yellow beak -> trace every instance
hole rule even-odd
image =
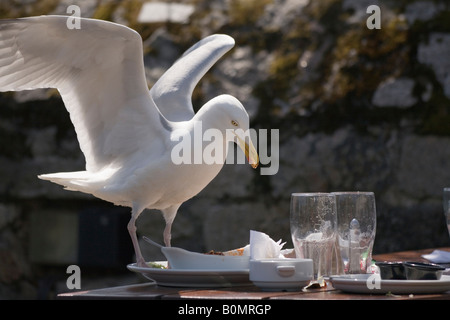
[[[237,138],[239,147],[240,147],[245,154],[246,157],[250,165],[255,169],[258,167],[259,163],[259,157],[255,148],[252,143],[251,139],[248,139],[249,143],[246,142],[244,138],[239,137],[239,135],[235,133],[235,134]]]

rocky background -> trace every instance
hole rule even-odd
[[[142,22],[138,17],[144,1],[82,0],[0,0],[0,19],[45,14],[65,14],[68,6],[74,3],[80,7],[82,16],[110,20],[130,26],[143,36],[149,87],[193,43],[212,33],[227,33],[236,39],[236,46],[205,77],[196,89],[193,99],[196,108],[220,93],[230,93],[242,101],[251,116],[251,126],[256,129],[279,129],[279,159],[278,173],[274,175],[263,175],[249,166],[226,164],[217,178],[195,198],[182,205],[173,227],[173,245],[197,251],[224,250],[248,244],[250,229],[266,232],[274,239],[287,241],[286,247],[292,247],[289,229],[289,202],[291,192],[362,190],[375,192],[377,204],[377,231],[374,253],[450,245],[442,208],[442,188],[450,185],[450,8],[448,1],[364,0],[269,0],[177,1],[191,6],[193,12],[185,23],[166,21]],[[125,228],[130,212],[82,194],[62,190],[59,186],[37,179],[39,173],[83,170],[84,160],[66,110],[55,90],[39,90],[29,92],[1,93],[0,101],[0,298],[9,299],[53,298],[58,291],[66,291],[66,266],[77,263],[82,269],[82,289],[143,280],[125,269],[125,265],[134,259],[129,256],[128,237]],[[161,242],[164,223],[160,213],[150,211],[139,218],[137,231]],[[91,247],[102,241],[108,243],[101,249],[113,258],[91,266],[85,259]],[[366,8],[374,4],[381,8],[381,29],[368,29]],[[83,231],[90,216],[98,226],[108,226],[108,233]],[[144,254],[149,261],[162,258],[158,251],[143,242]],[[125,246],[107,253],[117,241]],[[125,257],[115,257],[115,251],[124,252]]]

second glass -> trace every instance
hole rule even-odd
[[[338,254],[340,254],[343,268],[343,273],[350,274],[367,273],[371,265],[373,244],[375,239],[376,229],[376,212],[375,197],[373,192],[332,192],[336,196],[337,212],[337,236]]]

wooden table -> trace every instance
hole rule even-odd
[[[149,282],[147,283],[85,291],[63,293],[58,295],[57,299],[132,299],[136,300],[143,299],[173,300],[194,299],[204,300],[208,299],[231,300],[257,300],[261,301],[278,300],[386,300],[450,300],[450,291],[440,294],[388,295],[390,294],[363,294],[345,293],[336,289],[329,285],[325,288],[304,290],[296,292],[264,292],[252,285],[227,288],[180,288],[159,286]],[[378,261],[427,261],[420,256],[431,252],[435,249],[420,250],[408,251],[385,254],[374,255],[374,259]],[[436,248],[441,250],[450,251],[450,248]]]

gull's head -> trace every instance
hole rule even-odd
[[[259,163],[259,157],[250,137],[249,122],[249,115],[239,100],[232,96],[224,94],[216,97],[212,99],[203,106],[196,115],[203,123],[207,123],[207,127],[217,129],[223,133],[226,140],[234,142],[241,148],[250,164],[253,168],[257,168]]]

